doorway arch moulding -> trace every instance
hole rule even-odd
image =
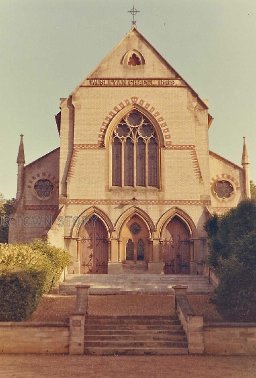
[[[130,219],[136,215],[144,222],[148,229],[148,230],[150,238],[151,240],[155,231],[155,227],[154,223],[147,213],[143,210],[138,207],[130,207],[130,208],[120,215],[115,224],[115,229],[119,239],[120,235],[123,225],[129,221],[129,219]]]
[[[80,213],[80,214],[75,221],[71,230],[71,238],[75,239],[79,238],[80,230],[83,225],[85,220],[88,219],[88,220],[94,215],[96,215],[103,223],[106,229],[108,234],[108,238],[110,239],[111,235],[114,230],[113,224],[109,218],[103,211],[96,207],[91,207]]]
[[[176,207],[174,207],[164,213],[159,219],[156,226],[156,232],[157,236],[161,241],[163,234],[163,232],[167,225],[174,217],[178,217],[181,221],[185,223],[190,233],[190,237],[192,238],[197,237],[198,232],[195,224],[189,215],[181,209]]]

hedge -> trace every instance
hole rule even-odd
[[[36,307],[42,294],[47,293],[57,284],[63,270],[70,263],[70,257],[67,251],[60,249],[40,240],[38,240],[30,244],[0,244],[0,264],[1,290],[0,306],[2,309],[0,313],[0,320],[23,320],[27,318]],[[17,311],[17,316],[11,314]]]
[[[37,283],[43,281],[43,272],[39,271],[20,271],[6,272],[8,271],[0,273],[0,321],[21,321],[27,319],[33,312],[37,306],[42,293],[42,288]]]

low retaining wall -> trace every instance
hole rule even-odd
[[[177,313],[182,325],[187,337],[188,345],[188,350],[190,354],[200,354],[204,353],[204,342],[203,335],[204,331],[203,324],[203,317],[195,315],[189,303],[186,295],[187,287],[177,286],[174,288],[176,297],[176,309]]]
[[[204,327],[204,338],[205,352],[206,354],[223,355],[256,355],[256,323],[207,323]]]
[[[21,322],[0,322],[0,353],[13,354],[26,354],[30,353],[35,354],[48,354],[52,353],[57,354],[69,354],[69,326],[63,323],[43,323]]]
[[[189,354],[236,355],[256,355],[256,323],[208,323],[204,324],[202,316],[195,315],[187,299],[185,286],[174,286],[168,295],[161,295],[137,294],[88,296],[89,286],[85,285],[77,285],[77,293],[76,312],[70,315],[70,324],[60,323],[13,322],[0,322],[0,353],[13,354],[73,354],[82,355],[84,351],[84,330],[85,318],[87,314],[122,315],[173,315],[176,310],[188,339]]]

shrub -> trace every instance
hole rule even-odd
[[[2,244],[0,247],[0,269],[7,271],[19,270],[30,271],[41,271],[42,273],[38,282],[39,286],[42,287],[42,293],[48,293],[52,286],[53,276],[51,265],[49,259],[31,248],[30,244]],[[43,279],[43,282],[40,281]]]
[[[224,319],[231,321],[255,321],[256,317],[256,271],[249,269],[239,262],[236,257],[232,256],[231,258],[222,261],[219,270],[220,283],[215,292],[215,302],[217,309]]]
[[[42,280],[41,276],[43,272],[19,271],[15,271],[9,272],[5,271],[0,274],[0,321],[19,321],[27,319],[35,309],[41,296],[41,290],[37,283]]]
[[[0,283],[1,287],[0,296],[0,306],[2,309],[0,312],[0,320],[24,320],[34,311],[42,294],[47,292],[56,285],[64,268],[67,266],[70,260],[69,254],[64,250],[52,246],[45,242],[39,240],[29,244],[0,244],[0,264],[1,278]]]
[[[40,271],[44,272],[43,277],[44,275],[43,293],[48,293],[50,289],[56,285],[64,268],[68,265],[70,258],[69,254],[64,250],[55,247],[45,242],[39,240],[29,244],[0,244],[0,269],[11,270],[15,267],[19,269],[23,268],[24,270]]]
[[[208,220],[205,226],[209,239],[209,248],[210,252],[209,261],[210,266],[215,269],[220,279],[220,283],[215,293],[215,300],[218,310],[226,320],[249,321],[256,321],[256,219],[256,202],[248,200],[240,203],[237,207],[221,217],[214,216]]]
[[[51,268],[52,278],[52,283],[51,287],[55,287],[58,282],[60,278],[61,274],[64,269],[70,262],[70,256],[67,251],[64,250],[51,245],[50,244],[46,242],[41,240],[37,240],[30,245],[33,250],[38,252],[49,260]]]

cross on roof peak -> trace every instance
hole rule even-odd
[[[140,12],[140,11],[135,8],[133,4],[133,8],[129,11],[127,12],[130,13],[131,13],[132,17],[132,22],[131,20],[132,26],[132,27],[136,27],[136,22],[135,18],[136,14]]]

